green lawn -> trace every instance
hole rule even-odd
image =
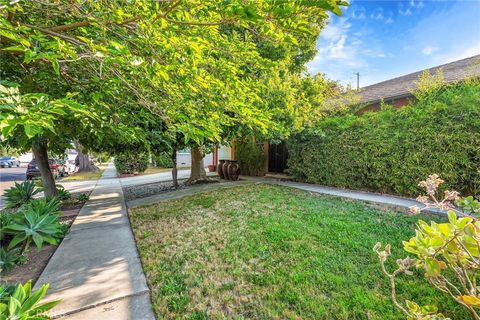
[[[88,180],[99,180],[107,166],[98,166],[99,170],[90,172],[78,172],[71,175],[65,177],[60,180],[62,181],[67,181]]]
[[[130,217],[143,265],[152,294],[152,299],[158,319],[184,318],[193,319],[405,319],[390,303],[388,282],[381,273],[377,258],[372,248],[377,241],[392,243],[394,259],[404,256],[400,241],[410,238],[417,217],[409,217],[398,213],[375,210],[361,203],[323,196],[284,187],[253,184],[232,189],[225,189],[178,199],[151,206],[130,210]],[[407,298],[422,304],[437,304],[443,312],[455,319],[470,319],[467,315],[448,298],[431,288],[419,275],[400,279],[397,286],[400,300]]]

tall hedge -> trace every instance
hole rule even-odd
[[[480,85],[478,81],[470,81],[465,83],[451,85],[439,91],[435,91],[418,101],[398,110],[391,107],[384,108],[380,111],[361,114],[348,114],[326,117],[317,124],[314,128],[292,137],[289,143],[289,171],[297,180],[344,188],[360,189],[411,196],[419,194],[418,182],[435,173],[440,175],[446,182],[446,186],[466,194],[480,195]]]
[[[150,154],[141,152],[136,153],[132,152],[122,152],[124,153],[119,153],[115,155],[114,162],[116,168],[119,173],[124,174],[128,174],[141,173],[145,171],[148,167],[150,159]]]
[[[238,138],[236,142],[236,146],[235,150],[236,154],[236,158],[239,162],[240,170],[242,175],[253,176],[263,176],[265,172],[265,153],[263,149],[263,143],[261,142],[259,143],[255,138],[251,137],[246,137],[242,138]]]

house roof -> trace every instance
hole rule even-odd
[[[448,83],[465,79],[468,76],[480,76],[480,55],[476,55],[471,57],[420,71],[409,74],[368,86],[359,89],[361,98],[360,103],[374,103],[383,99],[388,101],[393,99],[411,96],[410,91],[416,87],[415,83],[419,78],[423,71],[428,70],[432,74],[436,74],[438,69],[442,69],[444,81]]]

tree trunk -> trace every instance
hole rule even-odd
[[[78,171],[88,172],[91,171],[95,171],[99,169],[92,163],[92,162],[88,153],[84,153],[84,149],[82,145],[78,142],[77,141],[74,143],[78,153],[79,161],[79,167]]]
[[[190,177],[187,182],[187,183],[191,184],[202,181],[206,181],[207,179],[206,172],[204,166],[203,155],[201,151],[199,146],[196,146],[191,149],[191,172]]]
[[[57,191],[55,181],[49,165],[47,149],[47,145],[46,141],[41,141],[32,145],[32,150],[36,160],[39,171],[43,180],[44,189],[44,193],[46,197],[55,196]]]
[[[178,179],[177,160],[177,152],[176,148],[173,148],[171,156],[172,162],[172,173],[173,185],[176,190],[178,187]]]

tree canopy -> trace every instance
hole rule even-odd
[[[315,54],[315,42],[330,13],[341,14],[340,8],[345,2],[338,0],[229,0],[225,1],[209,0],[139,0],[126,2],[114,1],[75,0],[9,1],[1,0],[0,5],[0,49],[1,77],[4,86],[18,86],[20,95],[41,94],[52,101],[64,101],[74,116],[66,120],[65,114],[56,114],[55,134],[77,140],[88,148],[119,149],[155,146],[157,149],[173,140],[196,145],[220,141],[235,134],[239,130],[252,130],[267,136],[276,130],[285,135],[298,114],[309,112],[308,105],[295,105],[295,89],[287,87],[290,82],[293,88],[306,62]],[[14,115],[11,109],[2,107],[1,123],[3,139],[13,144],[10,118]],[[46,123],[37,121],[34,130],[39,135],[50,130]],[[28,139],[33,139],[31,125],[17,123]],[[85,120],[81,125],[69,124],[70,119],[78,118],[82,113]],[[283,97],[284,106],[272,105]],[[36,112],[34,108],[27,107],[26,113]],[[297,122],[293,128],[303,125]]]

